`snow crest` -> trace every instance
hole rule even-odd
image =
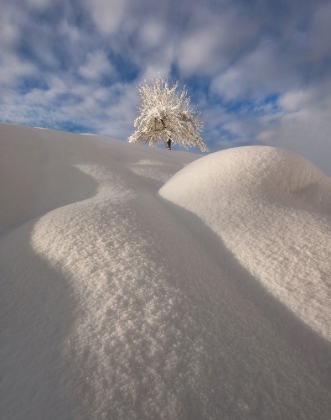
[[[231,149],[215,153],[195,161],[173,176],[160,190],[161,196],[196,214],[219,236],[226,246],[236,257],[269,291],[283,302],[302,319],[326,338],[331,341],[331,319],[330,315],[331,291],[331,179],[306,159],[296,154],[281,149],[261,146],[251,146]]]

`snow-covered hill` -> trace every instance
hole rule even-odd
[[[0,410],[2,419],[200,419],[329,419],[331,406],[330,283],[330,179],[300,157],[281,150],[263,147],[234,149],[200,158],[194,154],[155,149],[96,136],[87,136],[0,124],[0,323]]]
[[[251,273],[275,296],[290,308],[309,325],[331,341],[331,179],[307,160],[299,155],[280,149],[256,146],[232,149],[212,154],[183,169],[161,188],[161,195],[197,215],[223,240],[226,247],[231,250],[240,263]]]

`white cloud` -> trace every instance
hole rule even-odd
[[[213,92],[219,94],[228,100],[241,99],[247,97],[260,99],[269,94],[286,92],[287,90],[297,86],[300,82],[296,69],[293,67],[291,62],[287,62],[281,55],[280,57],[277,43],[263,43],[255,50],[243,57],[235,64],[215,78],[210,86]]]
[[[142,24],[139,28],[140,32],[139,33],[140,37],[143,47],[152,48],[158,46],[162,41],[165,35],[165,29],[164,24],[160,21],[152,20],[148,20]]]
[[[127,5],[127,0],[86,0],[86,4],[89,9],[91,13],[95,23],[99,30],[106,34],[111,34],[117,31],[120,27],[126,16],[125,14]]]
[[[6,45],[10,45],[14,43],[17,39],[19,34],[19,31],[16,25],[6,19],[1,19],[0,32],[0,39],[1,44]]]
[[[331,124],[330,119],[318,113],[310,111],[301,111],[295,114],[287,115],[280,120],[277,126],[269,136],[267,143],[297,152],[305,156],[331,176]]]
[[[80,41],[83,35],[79,29],[77,27],[70,24],[66,21],[63,21],[59,26],[59,30],[61,34],[69,38],[69,39],[72,43],[76,43]]]
[[[318,7],[314,14],[311,27],[310,41],[311,45],[311,51],[315,57],[330,53],[331,26],[331,4],[328,2]]]
[[[157,56],[156,56],[148,63],[140,77],[140,80],[137,80],[137,84],[142,82],[145,80],[149,82],[154,79],[157,74],[160,74],[163,78],[168,78],[170,73],[173,61],[174,51],[172,45],[164,45],[162,49]]]
[[[0,45],[2,51],[7,50],[9,53],[13,47],[20,37],[22,28],[26,20],[26,16],[23,9],[15,7],[13,4],[4,2],[5,3],[1,6],[0,21]]]
[[[311,87],[300,91],[287,93],[280,99],[280,103],[283,107],[283,111],[274,123],[261,132],[258,139],[266,144],[282,147],[304,155],[331,176],[331,122],[330,118],[331,112],[331,82],[322,86]]]
[[[135,86],[129,85],[117,84],[112,87],[112,91],[116,91],[116,97],[119,98],[105,109],[105,114],[109,119],[104,121],[101,133],[110,135],[116,138],[125,139],[129,136],[134,129],[133,124],[134,120],[138,115],[138,95]]]
[[[314,95],[313,89],[305,89],[307,90],[302,90],[290,91],[284,94],[279,100],[279,104],[285,111],[289,112],[293,112],[298,111],[307,105],[312,99]]]
[[[185,74],[199,73],[205,75],[211,75],[224,70],[237,54],[249,46],[256,34],[258,29],[251,17],[243,15],[236,6],[220,8],[216,11],[200,5],[195,10],[189,30],[181,34],[181,39],[179,39],[178,56],[178,62],[181,69]]]
[[[79,69],[78,71],[80,75],[87,79],[96,80],[105,75],[109,76],[113,76],[117,73],[114,68],[109,61],[106,54],[101,51],[96,51],[96,52],[88,54],[86,61]]]
[[[198,71],[207,73],[220,65],[220,59],[216,53],[216,49],[219,43],[218,31],[213,31],[213,28],[204,28],[201,30],[196,32],[185,38],[181,43],[178,55],[178,62],[182,71],[189,74]]]
[[[42,8],[48,6],[50,4],[50,0],[26,0],[28,5],[33,6],[31,7]]]
[[[228,100],[232,100],[237,98],[241,96],[243,92],[242,85],[242,69],[234,67],[229,69],[214,79],[211,85],[211,91],[219,94],[223,96]]]
[[[110,95],[109,88],[107,87],[100,87],[98,88],[93,90],[92,94],[95,99],[101,101],[106,101],[110,99]]]
[[[14,86],[17,82],[19,78],[24,76],[26,77],[38,74],[37,68],[32,64],[26,61],[21,59],[17,56],[13,54],[8,54],[0,54],[0,86]]]

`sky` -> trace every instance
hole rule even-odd
[[[178,80],[181,87],[187,86],[192,105],[199,109],[204,126],[202,137],[211,151],[249,144],[265,144],[278,146],[301,152],[325,169],[330,161],[331,131],[330,115],[331,107],[331,2],[322,0],[171,0],[164,1],[138,0],[0,0],[0,121],[44,127],[68,131],[98,133],[125,140],[134,130],[133,123],[138,114],[139,100],[137,90],[139,83],[149,82],[159,73],[170,81]]]

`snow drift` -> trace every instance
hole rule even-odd
[[[330,367],[331,351],[327,331],[321,324],[329,325],[326,312],[327,296],[321,297],[330,279],[327,272],[322,283],[318,265],[309,252],[300,263],[305,247],[328,267],[329,242],[321,243],[326,237],[322,227],[328,223],[328,180],[305,162],[298,172],[291,155],[266,149],[242,149],[234,152],[244,171],[228,161],[231,151],[196,160],[198,155],[155,149],[96,136],[88,136],[0,124],[0,288],[0,417],[5,420],[176,419],[227,419],[258,420],[329,419],[331,395]],[[317,188],[284,193],[287,176],[282,170],[283,187],[267,185],[278,165],[269,158],[282,154],[293,167],[293,172],[317,182]],[[287,283],[282,284],[279,269],[293,280],[295,269],[305,282],[295,304]],[[156,193],[168,179],[160,193],[191,208],[191,212],[165,200]],[[268,175],[264,179],[252,163],[258,156]],[[301,292],[306,296],[306,314],[302,309]],[[283,260],[282,247],[288,250],[288,265]],[[270,222],[268,241],[264,235],[265,224]],[[315,292],[308,300],[308,290]],[[311,227],[301,226],[309,220]],[[249,245],[256,247],[250,254]]]
[[[250,146],[222,151],[208,156],[193,163],[170,179],[159,191],[162,196],[196,214],[219,236],[238,259],[265,287],[312,327],[331,340],[331,318],[330,314],[331,296],[331,179],[306,159],[296,154],[281,149],[259,146]]]

